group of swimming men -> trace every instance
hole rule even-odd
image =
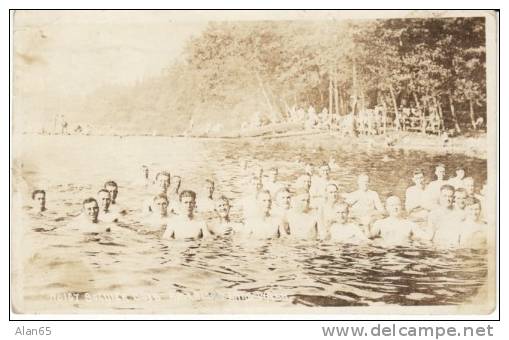
[[[152,181],[149,177],[149,169],[143,166],[143,177],[150,196],[142,204],[143,217],[137,223],[125,223],[134,210],[129,210],[118,203],[118,184],[113,181],[107,181],[94,197],[86,198],[82,204],[82,213],[71,223],[86,232],[99,233],[110,231],[112,226],[137,225],[136,232],[152,233],[169,240],[183,240],[216,237],[230,237],[238,239],[270,239],[279,238],[308,239],[320,239],[353,244],[376,242],[391,246],[404,245],[412,241],[434,244],[438,246],[476,248],[486,247],[488,231],[485,218],[485,183],[480,193],[474,193],[474,179],[465,176],[465,170],[460,167],[456,169],[456,176],[445,180],[446,169],[443,164],[437,165],[435,171],[436,179],[426,185],[423,169],[414,170],[412,180],[414,184],[407,189],[404,206],[398,196],[390,195],[383,204],[377,192],[370,189],[368,175],[360,174],[357,178],[357,190],[341,194],[339,185],[330,178],[331,167],[338,167],[333,163],[325,163],[319,166],[315,175],[313,165],[308,164],[299,178],[292,185],[279,180],[279,169],[274,167],[265,172],[262,167],[244,162],[240,167],[248,181],[245,187],[245,195],[238,200],[244,218],[233,219],[230,214],[232,205],[230,199],[223,195],[216,195],[215,181],[208,179],[204,182],[205,193],[200,197],[192,190],[181,190],[181,178],[164,171],[158,173]],[[32,194],[38,214],[46,214],[46,191],[36,189]]]

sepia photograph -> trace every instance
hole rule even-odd
[[[291,314],[486,315],[492,313],[497,304],[498,164],[497,12],[488,10],[408,11],[286,10],[16,10],[10,12],[12,52],[10,146],[10,308],[13,315],[110,315]]]

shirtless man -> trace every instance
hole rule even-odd
[[[244,195],[241,200],[241,204],[243,212],[245,218],[249,218],[254,215],[257,215],[258,211],[257,210],[257,197],[258,193],[262,190],[262,184],[259,177],[251,176],[244,192]]]
[[[35,203],[34,208],[35,212],[41,214],[45,212],[47,210],[46,205],[46,192],[43,190],[34,190],[32,193],[32,199]]]
[[[481,220],[481,203],[477,199],[468,198],[466,205],[466,215],[463,223],[461,236],[460,237],[460,247],[480,249],[478,248],[486,248],[488,244],[488,232],[487,224]]]
[[[303,189],[309,193],[311,186],[312,181],[311,176],[312,175],[306,174],[305,174],[298,177],[295,183],[295,188],[298,190]]]
[[[176,197],[178,202],[179,193],[180,195],[180,190],[182,179],[181,177],[177,175],[173,175],[171,178],[170,184],[169,185],[167,194],[173,197]]]
[[[166,230],[162,239],[188,240],[193,240],[200,239],[206,236],[207,230],[206,223],[202,220],[196,219],[194,213],[196,202],[196,196],[195,192],[189,190],[185,190],[180,193],[179,199],[181,207],[181,214],[173,217],[169,220]]]
[[[428,216],[428,227],[436,228],[444,218],[449,220],[453,211],[454,197],[454,188],[450,185],[446,184],[441,187],[440,191],[439,204],[434,210],[432,210]]]
[[[70,229],[80,231],[86,234],[96,234],[104,232],[109,232],[111,225],[101,221],[98,219],[99,213],[99,206],[95,198],[90,197],[84,200],[82,204],[82,213],[76,218],[70,222]]]
[[[170,173],[166,172],[167,171],[164,171],[157,173],[154,183],[154,191],[158,194],[166,194],[168,189],[170,185],[171,177]]]
[[[378,193],[369,189],[369,177],[365,173],[358,176],[357,184],[359,188],[355,191],[345,195],[346,201],[351,207],[352,216],[359,220],[362,225],[368,225],[379,215],[383,214],[384,210],[383,204],[381,202]]]
[[[169,203],[166,194],[160,194],[153,197],[152,207],[152,211],[148,216],[143,222],[143,226],[138,231],[149,233],[155,233],[160,235],[167,226],[170,218],[175,215],[168,211]]]
[[[412,182],[413,180],[414,185],[409,187],[406,191],[405,202],[405,209],[408,215],[419,219],[427,217],[428,211],[426,208],[425,195],[424,174],[422,169],[416,169],[413,173]]]
[[[150,191],[150,197],[146,198],[143,205],[143,211],[149,213],[153,211],[152,202],[153,204],[153,199],[154,195],[163,195],[167,196],[167,192],[170,185],[171,175],[167,171],[157,172],[152,188],[151,186]]]
[[[174,213],[178,213],[179,209],[179,198],[182,179],[181,177],[177,175],[173,175],[171,178],[170,184],[167,191],[167,195],[169,203],[169,211],[173,211]]]
[[[459,188],[455,190],[454,195],[454,200],[453,209],[451,217],[451,223],[459,223],[463,222],[466,216],[466,209],[465,211],[467,199],[468,198],[466,190],[463,188]]]
[[[438,164],[435,169],[435,174],[437,179],[429,183],[426,189],[426,199],[429,210],[436,208],[439,204],[441,187],[448,182],[444,179],[445,177],[445,165],[441,164]]]
[[[463,181],[465,177],[465,171],[463,167],[462,166],[458,166],[456,169],[456,176],[451,178],[448,180],[448,184],[452,185],[455,189],[464,188],[464,184]]]
[[[475,198],[480,202],[481,210],[481,217],[482,221],[487,221],[486,208],[487,210],[486,199],[487,187],[487,183],[488,182],[484,181],[483,185],[479,193],[480,194],[475,194],[474,197]]]
[[[474,198],[475,196],[475,191],[474,193],[475,188],[474,183],[474,179],[471,177],[466,177],[463,181],[463,187],[466,191],[467,195],[467,197]]]
[[[215,206],[215,202],[213,198],[213,196],[215,189],[215,185],[214,181],[210,179],[206,179],[205,182],[205,197],[198,201],[197,206],[197,210],[202,214],[204,218],[210,217],[210,214],[214,212]]]
[[[318,232],[318,216],[310,209],[310,193],[304,188],[300,188],[292,198],[292,210],[287,213],[288,231],[291,238],[300,239],[316,239]]]
[[[335,217],[335,206],[341,199],[338,186],[333,183],[328,183],[325,189],[325,197],[319,205],[317,210],[319,219],[318,228],[318,238],[322,239],[326,239],[329,234],[329,228]]]
[[[456,244],[458,240],[459,234],[454,230],[458,223],[452,223],[454,220],[454,214],[453,210],[454,202],[454,187],[448,184],[444,184],[440,190],[439,206],[431,211],[428,217],[428,231],[431,236],[431,240],[436,244],[440,243],[442,244],[446,243],[449,244],[453,243]]]
[[[128,214],[126,208],[122,207],[117,201],[118,191],[118,186],[116,182],[114,181],[107,181],[104,185],[104,189],[106,189],[110,194],[111,204],[110,202],[109,210],[114,213],[122,215]]]
[[[82,206],[82,215],[83,219],[91,223],[92,224],[98,224],[99,222],[98,216],[99,214],[99,206],[97,201],[93,198],[88,198],[83,201]]]
[[[279,238],[282,233],[277,219],[270,215],[272,202],[270,191],[262,190],[257,194],[258,213],[246,219],[244,231],[242,236],[246,236],[253,239],[264,239]]]
[[[416,239],[425,239],[426,236],[415,223],[402,217],[401,216],[402,209],[399,197],[395,196],[390,196],[386,201],[386,209],[389,215],[389,216],[374,223],[370,230],[370,237],[380,237],[380,241],[385,245],[397,246],[398,245],[406,245],[410,241]]]
[[[326,191],[327,186],[330,181],[330,168],[328,164],[324,162],[319,168],[319,175],[312,178],[312,183],[310,189],[311,199],[313,203],[316,199],[320,200],[324,195]]]
[[[36,203],[32,206],[23,207],[23,209],[26,209],[28,214],[35,222],[32,227],[32,230],[39,232],[44,231],[50,231],[58,228],[58,225],[53,225],[53,222],[60,221],[64,219],[64,217],[56,217],[58,216],[57,212],[52,210],[48,210],[46,206],[46,192],[43,190],[34,190],[32,193],[32,200]]]
[[[215,237],[227,237],[231,235],[234,231],[240,231],[238,230],[244,227],[239,223],[232,222],[229,214],[231,206],[228,197],[222,196],[215,200],[215,208],[216,218],[211,221],[207,224],[209,234]]]
[[[285,221],[288,213],[290,210],[292,196],[289,189],[283,187],[278,190],[274,196],[275,198],[275,204],[272,209],[272,216],[280,218]]]
[[[149,187],[148,186],[150,182],[150,171],[147,165],[142,165],[141,169],[142,175],[142,182],[141,182],[145,187]]]
[[[111,195],[109,191],[105,189],[102,189],[97,192],[99,208],[100,209],[99,214],[99,219],[104,222],[110,223],[114,222],[118,222],[119,215],[115,213],[110,210],[111,202]]]
[[[358,225],[349,221],[349,205],[345,202],[339,202],[334,206],[335,217],[329,229],[329,233],[328,238],[332,241],[343,243],[354,244],[361,244],[369,242],[369,240],[365,234]]]
[[[279,221],[279,225],[283,228],[282,231],[284,230],[287,235],[289,233],[288,220],[288,214],[290,210],[291,206],[291,194],[288,188],[283,187],[278,190],[275,194],[275,203],[276,203],[272,209],[271,215]]]

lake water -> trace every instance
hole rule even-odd
[[[342,187],[341,191],[354,191],[357,173],[366,172],[370,176],[372,189],[378,191],[383,201],[390,193],[403,197],[415,167],[423,168],[429,181],[437,162],[446,164],[448,177],[453,175],[455,165],[465,165],[468,175],[475,178],[477,190],[486,176],[486,160],[457,155],[401,151],[383,151],[362,143],[343,145],[329,141],[330,137],[304,137],[276,140],[218,140],[148,137],[24,136],[22,145],[15,146],[14,179],[15,188],[22,198],[21,204],[31,204],[27,194],[34,188],[45,188],[47,192],[47,207],[57,213],[58,221],[35,219],[19,222],[20,210],[14,207],[12,230],[23,237],[12,251],[21,264],[19,293],[25,300],[25,311],[80,313],[98,312],[173,313],[184,311],[209,312],[252,312],[260,308],[335,306],[432,305],[455,305],[468,302],[486,282],[487,270],[486,252],[473,250],[440,250],[417,246],[388,249],[374,246],[350,246],[317,241],[299,242],[284,240],[250,244],[228,240],[207,240],[181,243],[162,240],[125,229],[114,229],[109,242],[88,241],[66,229],[65,225],[80,211],[82,199],[94,195],[106,180],[115,180],[119,185],[118,203],[129,208],[132,220],[139,214],[146,190],[141,183],[141,164],[154,169],[166,169],[183,177],[182,188],[202,192],[203,180],[210,177],[216,180],[216,191],[233,199],[233,217],[241,219],[241,211],[236,202],[245,183],[240,166],[240,160],[255,160],[265,167],[278,165],[281,180],[291,182],[303,173],[303,162],[321,163],[333,155],[339,167],[330,174]],[[36,231],[49,226],[59,227],[52,231]]]

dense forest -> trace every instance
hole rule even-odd
[[[105,123],[112,124],[108,117],[114,117],[117,125],[122,127],[171,134],[179,133],[191,127],[198,128],[220,124],[226,129],[238,128],[254,114],[259,112],[276,120],[284,118],[292,108],[313,106],[317,110],[343,115],[382,105],[393,115],[399,115],[402,107],[415,107],[425,112],[438,112],[446,128],[461,132],[478,128],[478,119],[486,116],[485,18],[453,18],[399,19],[340,21],[267,21],[245,22],[211,22],[201,35],[193,38],[187,43],[181,60],[169,66],[159,77],[142,80],[134,86],[105,88],[92,95],[86,105],[87,111],[103,117]]]

